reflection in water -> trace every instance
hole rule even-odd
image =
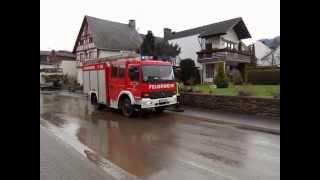
[[[116,121],[110,120],[105,121],[100,119],[97,124],[93,124],[80,127],[77,133],[77,137],[81,142],[94,150],[94,151],[103,156],[125,170],[138,176],[145,176],[150,174],[160,168],[155,164],[157,155],[152,155],[152,153],[159,153],[159,150],[156,150],[152,143],[160,139],[156,134],[151,134],[153,133],[146,130],[138,131],[125,126],[130,125],[125,122],[121,122],[121,124]]]
[[[167,113],[159,115],[152,115],[148,118],[137,118],[129,119],[124,117],[118,113],[105,111],[96,111],[88,102],[85,98],[81,98],[51,95],[52,96],[43,95],[40,100],[41,110],[41,116],[45,121],[50,122],[69,134],[74,135],[80,142],[88,147],[96,153],[84,151],[90,161],[98,162],[96,154],[105,158],[125,170],[137,176],[149,179],[223,179],[223,177],[228,177],[244,179],[260,178],[273,179],[279,179],[280,163],[279,159],[280,155],[279,150],[279,146],[272,146],[271,143],[261,144],[262,140],[269,140],[276,144],[279,144],[279,136],[256,133],[233,129],[225,125],[218,125],[210,122],[195,120],[189,117],[172,115]],[[266,153],[271,158],[265,158]],[[271,161],[272,157],[275,161]]]

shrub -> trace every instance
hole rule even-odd
[[[233,71],[232,69],[232,76],[231,74],[232,83],[238,85],[243,83],[243,79],[241,74],[239,70],[238,69],[234,69]]]
[[[274,69],[268,68],[270,69],[253,69],[248,71],[248,82],[254,84],[279,84],[280,82],[280,69],[278,69],[272,68]]]
[[[174,70],[174,74],[175,78],[177,81],[181,81],[181,70],[175,69]]]
[[[192,87],[188,86],[182,86],[181,89],[182,92],[192,92]]]
[[[196,84],[196,80],[195,77],[191,77],[187,80],[186,81],[185,83],[188,85],[195,85]]]
[[[185,60],[181,60],[180,65],[181,69],[180,76],[181,82],[182,80],[184,84],[190,85],[194,85],[200,83],[200,75],[198,70],[195,66],[195,64],[193,60],[191,59],[183,59]]]
[[[226,74],[224,70],[224,66],[223,63],[220,63],[218,67],[218,71],[217,75],[215,79],[215,83],[217,86],[217,88],[228,88],[229,84],[229,79]]]

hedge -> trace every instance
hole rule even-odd
[[[262,85],[267,84],[265,85],[272,84],[280,84],[280,69],[253,69],[247,71],[247,76],[248,80],[247,82],[251,84],[260,84]]]

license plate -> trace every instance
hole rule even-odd
[[[160,98],[159,103],[164,103],[169,101],[166,99],[161,99]]]

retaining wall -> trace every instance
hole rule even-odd
[[[182,105],[186,105],[192,107],[221,110],[225,111],[243,113],[248,114],[252,114],[261,116],[274,117],[280,117],[280,99],[262,98],[251,97],[233,96],[221,96],[208,94],[192,93],[182,93],[180,101]]]

